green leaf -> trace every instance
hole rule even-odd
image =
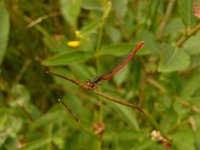
[[[165,111],[164,112],[162,115],[160,123],[160,126],[164,132],[170,129],[170,127],[176,123],[177,119],[178,116],[177,116],[176,112],[172,109],[168,108],[170,109],[168,109]]]
[[[93,0],[84,0],[83,3],[82,7],[85,9],[90,10],[95,10],[102,11],[102,6],[100,2],[101,1],[95,0],[97,1]]]
[[[200,73],[198,72],[196,73],[188,79],[186,81],[183,85],[182,89],[183,87],[183,90],[181,92],[181,97],[185,98],[184,99],[189,97],[193,95],[196,90],[200,87]]]
[[[191,37],[184,43],[183,47],[186,51],[187,53],[192,54],[199,54],[200,52],[200,30],[197,34]]]
[[[160,52],[160,47],[156,40],[154,35],[150,32],[146,30],[144,30],[139,34],[139,38],[143,40],[144,41],[145,41],[144,47],[148,49],[152,52],[156,54],[159,54]]]
[[[193,106],[200,108],[200,96],[196,96],[198,97],[192,97],[189,102],[192,104],[190,105],[195,105]],[[198,125],[199,125],[200,128],[200,121]],[[200,119],[200,118],[199,117],[199,119]]]
[[[174,40],[178,40],[177,39],[183,31],[185,27],[180,17],[179,17],[172,19],[166,26],[165,33],[168,37],[169,35],[171,40],[170,41],[174,42]]]
[[[193,1],[191,0],[179,0],[179,9],[181,18],[183,22],[186,26],[193,26],[191,25],[195,23],[195,18],[192,12],[193,8]]]
[[[91,138],[90,142],[91,140],[91,143],[87,146],[89,146],[88,149],[92,149],[95,150],[100,148],[98,147],[101,147],[102,142],[101,144],[100,140],[98,140],[95,138]]]
[[[177,131],[171,135],[171,136],[173,140],[173,144],[177,146],[176,147],[180,148],[178,149],[181,150],[195,150],[194,143],[194,137],[192,132],[191,129],[184,129],[186,130],[181,130]]]
[[[174,111],[176,112],[178,116],[178,120],[184,119],[182,118],[185,117],[187,114],[188,113],[190,112],[190,108],[185,108],[182,103],[181,101],[175,101],[173,104]]]
[[[22,118],[20,118],[16,116],[18,112],[15,109],[15,115],[12,115],[8,114],[5,119],[6,119],[4,123],[4,128],[1,132],[2,137],[6,137],[9,136],[14,138],[17,137],[18,133],[23,129],[23,122]],[[6,114],[8,112],[7,110]],[[2,142],[1,139],[0,142]],[[3,119],[2,117],[1,119]],[[14,111],[13,112],[14,114]]]
[[[122,130],[117,129],[113,128],[115,129],[109,130],[108,131],[104,133],[104,140],[107,142],[113,142],[113,137],[114,137],[119,141],[121,142],[126,141],[124,142],[131,141],[135,141],[144,139],[145,137],[149,137],[149,135],[148,131],[142,130],[138,131],[140,132],[134,132],[134,134],[132,129],[125,128]],[[124,138],[121,138],[122,137]]]
[[[171,46],[172,45],[165,44],[164,43],[163,48],[161,55],[161,60],[159,64],[158,71],[163,72],[170,72],[175,71],[182,70],[188,67],[190,62],[189,58],[189,54],[188,56],[182,49],[176,49]]]
[[[122,0],[120,1],[116,0],[112,0],[113,8],[114,6],[116,14],[122,21],[125,16],[127,12],[128,4],[128,0]]]
[[[126,107],[119,104],[114,103],[117,105],[119,106],[117,106],[119,111],[121,111],[122,114],[127,121],[133,126],[136,131],[139,131],[140,129],[140,128],[137,121],[136,117],[133,111],[130,109]]]
[[[60,3],[61,11],[65,19],[71,26],[76,27],[77,19],[79,15],[81,7],[82,1],[83,0],[60,0]]]
[[[60,52],[73,50],[75,49],[69,46],[67,46],[66,41],[68,41],[68,39],[64,38],[60,39],[62,40],[56,41],[52,37],[48,36],[44,36],[43,39],[43,41],[47,47],[48,47],[51,52],[58,53]]]
[[[78,97],[73,94],[67,93],[69,94],[67,94],[63,97],[63,101],[68,105],[69,105],[69,106],[74,112],[78,117],[83,118],[81,117],[85,118],[86,121],[89,116],[89,113],[87,109],[85,109],[82,103]]]
[[[4,130],[5,128],[5,123],[7,119],[7,115],[6,114],[2,114],[2,113],[1,111],[0,118],[0,131]],[[1,143],[1,142],[0,141],[0,143]]]
[[[53,127],[54,127],[53,123],[50,123],[46,125],[43,135],[43,138],[49,139],[48,138],[50,139],[53,135]],[[52,148],[52,144],[50,143],[48,143],[44,145],[43,148],[47,150],[51,150]]]
[[[193,55],[191,60],[190,61],[190,67],[193,68],[200,66],[200,60],[199,62],[200,58],[200,55]]]
[[[42,148],[44,146],[52,141],[52,139],[50,138],[42,138],[44,139],[39,139],[32,141],[28,143],[27,144],[26,146],[21,149],[22,150],[33,150]]]
[[[114,44],[108,45],[102,48],[101,47],[100,54],[101,55],[110,55],[117,56],[121,56],[125,54],[130,53],[134,48],[135,50],[136,45],[134,44],[130,44],[120,43],[118,44]]]
[[[128,108],[127,107],[120,104],[114,103],[115,102],[106,101],[105,102],[115,109],[119,114],[124,119],[130,124],[131,124],[136,131],[139,131],[140,129],[140,128],[137,121],[136,117],[132,109]]]
[[[9,36],[9,29],[10,25],[9,18],[9,14],[6,8],[3,0],[1,0],[0,3],[0,64],[2,63],[6,49],[7,45],[7,43]]]
[[[96,33],[95,32],[101,25],[102,27],[102,21],[98,19],[97,20],[85,26],[80,30],[80,34],[86,37],[92,33]]]
[[[181,18],[178,17],[173,19],[167,24],[165,31],[167,34],[178,34],[176,33],[175,32],[183,30],[185,26],[184,25],[182,21],[181,22]]]
[[[74,72],[80,76],[81,78],[86,80],[87,79],[92,76],[91,75],[89,72],[89,67],[85,64],[71,64],[69,67],[72,72],[74,73]]]
[[[195,148],[198,150],[200,149],[200,127],[198,127],[196,131],[195,132],[195,142],[194,145],[195,143]],[[199,123],[197,124],[199,125]],[[199,118],[198,119],[199,121]]]
[[[111,40],[111,41],[115,43],[121,41],[122,37],[121,31],[117,28],[116,27],[107,25],[105,28],[107,34]]]
[[[11,102],[11,105],[14,106],[16,105],[24,107],[24,108],[29,105],[30,99],[30,94],[28,90],[24,85],[20,84],[16,84],[12,86],[11,90],[12,94],[14,97],[15,98],[14,101]]]
[[[62,75],[72,78],[74,78],[73,72],[74,74],[75,72],[77,75],[76,71],[74,72],[72,71],[74,70],[67,70],[66,68],[62,67],[55,67],[51,69],[52,72]],[[67,81],[65,79],[54,76],[52,76],[54,79],[55,83],[63,86],[70,87],[72,89],[76,89],[77,87],[77,86],[69,82],[65,82]],[[72,68],[73,68],[73,66],[71,63],[69,67]],[[79,65],[78,63],[77,65]]]
[[[92,53],[79,51],[69,51],[71,52],[67,52],[55,55],[43,61],[42,64],[46,66],[61,66],[68,65],[74,63],[78,63],[83,62],[89,59],[93,56]]]
[[[128,66],[130,65],[127,65],[123,67],[123,72],[122,70],[117,73],[113,78],[115,82],[118,86],[122,84],[123,82],[127,80],[129,72],[130,67]]]

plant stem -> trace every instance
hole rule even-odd
[[[200,23],[198,24],[187,33],[187,35],[185,35],[181,36],[181,37],[176,44],[176,47],[181,47],[187,39],[193,35],[198,31],[200,30]]]
[[[29,64],[30,65],[32,61],[31,59],[27,59],[23,66],[20,70],[16,77],[15,76],[14,84],[13,85],[19,82],[24,74],[28,68]]]
[[[96,90],[91,89],[91,88],[84,84],[74,80],[68,77],[54,73],[50,71],[47,71],[46,73],[62,78],[72,83],[77,85],[78,86],[79,86],[84,89],[96,94],[97,95],[98,95],[106,99],[107,100],[117,103],[130,108],[138,110],[138,111],[143,113],[147,119],[151,122],[155,129],[159,130],[166,139],[167,139],[166,136],[161,130],[158,124],[154,118],[144,109],[136,105],[130,103],[123,100],[119,100],[110,96],[104,94],[100,92],[99,92]]]
[[[172,13],[173,8],[176,1],[177,0],[170,0],[168,5],[167,8],[164,18],[158,30],[157,35],[157,39],[160,40],[161,40],[162,36],[164,32],[164,30],[169,19]]]
[[[97,41],[96,52],[98,53],[100,48],[101,42],[102,41],[103,29],[104,21],[102,20],[103,23],[99,29],[99,32]]]
[[[66,109],[73,118],[79,125],[80,121],[80,120],[77,116],[67,104],[59,99],[58,98],[59,103],[60,101]]]

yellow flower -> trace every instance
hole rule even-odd
[[[71,41],[67,42],[67,45],[71,47],[76,48],[80,46],[80,42],[78,41]]]

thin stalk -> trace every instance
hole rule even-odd
[[[149,6],[147,8],[149,9],[146,10],[147,14],[146,16],[144,25],[146,25],[143,27],[148,28],[148,21],[149,17],[151,14],[152,2],[153,4],[152,0],[151,0]],[[146,2],[147,4],[148,6],[148,1]],[[141,0],[140,2],[142,2]]]
[[[157,33],[157,39],[160,40],[161,40],[163,34],[167,23],[172,13],[173,7],[174,9],[174,5],[176,1],[177,0],[170,0],[168,4],[167,8],[163,21],[162,21]]]
[[[58,102],[61,102],[66,109],[73,118],[79,125],[80,121],[80,120],[77,116],[68,105],[59,99],[58,98]]]
[[[187,39],[188,39],[192,36],[197,32],[200,30],[200,23],[198,24],[187,33],[187,35],[184,35],[180,37],[176,44],[176,47],[180,47],[185,43],[183,42],[187,41]]]
[[[104,14],[101,19],[102,24],[100,28],[99,29],[97,42],[96,49],[96,58],[95,56],[97,69],[98,75],[100,71],[100,67],[99,56],[100,48],[102,40],[103,32],[104,25],[106,18],[104,15],[106,14]],[[102,100],[98,97],[98,98],[100,102],[99,111],[98,110],[99,116],[99,121],[103,122],[103,104]],[[102,148],[102,137],[100,137],[100,141],[98,143],[97,149],[101,150]]]
[[[97,42],[96,51],[96,56],[95,58],[96,62],[96,66],[98,74],[99,74],[100,70],[100,66],[99,57],[100,47],[102,39],[103,33],[104,19],[100,20],[102,21],[102,24],[99,30]],[[100,103],[98,113],[98,120],[101,122],[103,122],[103,106],[102,108],[103,103],[101,99],[99,98],[101,97],[97,97],[97,99],[98,99]],[[98,144],[97,147],[98,150],[101,150],[102,146],[102,137],[100,137],[100,139],[97,144]]]
[[[103,23],[102,24],[100,28],[99,29],[98,37],[97,41],[96,52],[99,52],[102,39],[103,31],[104,21],[102,20]]]
[[[18,9],[14,10],[16,11],[16,13],[22,17],[24,17],[22,18],[26,21],[25,22],[29,23],[29,26],[31,22],[32,24],[33,20],[31,18],[25,15],[20,11]],[[45,36],[50,37],[49,33],[41,26],[40,25],[36,23],[35,26],[35,27],[39,32]]]
[[[15,76],[14,84],[18,83],[21,79],[24,74],[28,68],[28,67],[31,63],[31,59],[30,59],[26,60],[26,61],[23,66],[20,70],[16,77]]]
[[[104,100],[108,100],[122,105],[130,108],[138,110],[138,111],[143,113],[146,118],[151,122],[155,129],[156,129],[161,132],[163,136],[167,139],[168,139],[166,135],[164,133],[160,128],[158,124],[154,118],[144,109],[140,107],[137,105],[135,105],[125,101],[126,100],[119,100],[110,96],[104,94],[96,90],[91,89],[91,88],[84,84],[80,82],[74,80],[68,77],[54,73],[50,71],[47,71],[46,73],[62,78],[72,83],[77,85],[78,86],[79,86],[84,89],[96,94],[97,95],[101,96],[102,97],[106,99]]]
[[[177,131],[177,129],[189,123],[189,120],[187,119],[175,125],[169,129],[167,130],[166,134],[168,134],[174,131]]]

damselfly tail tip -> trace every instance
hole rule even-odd
[[[141,41],[140,44],[143,45],[144,43],[144,41]]]
[[[137,46],[136,50],[137,48],[137,50],[141,48],[143,46],[144,42],[145,41],[141,41]]]

